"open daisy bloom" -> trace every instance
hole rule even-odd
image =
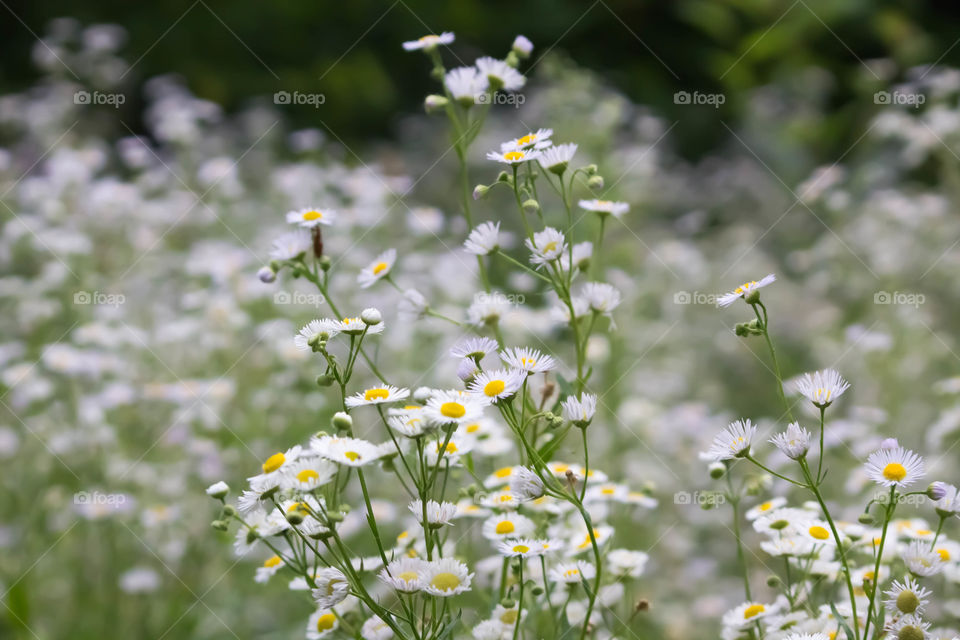
[[[438,35],[433,34],[422,36],[416,40],[404,42],[402,46],[406,51],[421,50],[430,51],[435,49],[441,45],[448,45],[453,43],[455,39],[454,33],[450,32],[444,32]]]
[[[924,474],[924,466],[923,459],[917,454],[902,447],[894,449],[881,449],[871,454],[865,465],[865,470],[870,479],[882,486],[904,488],[919,480]]]
[[[750,419],[734,421],[714,438],[713,444],[707,453],[708,457],[718,461],[728,460],[749,455],[751,443],[756,433],[757,427],[752,424]]]
[[[347,407],[352,408],[368,405],[398,402],[409,397],[410,393],[409,389],[396,387],[392,385],[381,385],[383,386],[372,387],[345,399],[345,403]]]
[[[793,382],[793,388],[819,408],[824,408],[828,406],[845,392],[850,386],[836,370],[829,369],[812,373],[807,373]]]
[[[487,153],[486,159],[510,165],[517,165],[537,159],[540,155],[540,151],[534,150],[509,149],[504,151],[492,151]]]
[[[396,249],[389,249],[379,255],[366,267],[361,272],[358,276],[357,280],[362,288],[368,288],[381,279],[388,276],[396,260],[397,254]]]
[[[328,209],[306,208],[286,213],[286,222],[306,228],[311,228],[322,225],[329,225],[333,224],[336,218],[336,211]]]
[[[719,307],[726,307],[732,304],[737,300],[743,298],[747,303],[752,303],[759,300],[759,295],[758,290],[774,282],[776,278],[774,274],[769,274],[759,281],[750,281],[741,285],[731,292],[719,296],[717,303]]]
[[[591,199],[593,200],[580,200],[578,204],[583,209],[594,212],[601,215],[612,215],[617,218],[619,218],[629,211],[629,204],[625,202]]]

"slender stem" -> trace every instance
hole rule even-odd
[[[878,548],[874,566],[873,577],[873,589],[868,595],[869,601],[867,615],[864,632],[864,637],[869,638],[868,633],[875,606],[876,597],[879,587],[879,571],[889,523],[896,508],[897,499],[896,492],[896,485],[892,485],[890,489],[889,499],[885,509],[880,543]]]
[[[777,388],[779,396],[784,406],[790,422],[794,422],[794,420],[790,406],[785,397],[781,372],[776,355],[776,351],[769,335],[767,310],[762,303],[759,301],[751,305],[756,315],[759,324],[760,324],[765,341],[770,352],[775,375],[777,382]],[[763,316],[761,317],[758,307],[763,310]]]
[[[743,575],[745,596],[746,600],[752,600],[748,568],[744,551],[741,534],[739,518],[739,508],[740,498],[734,488],[730,475],[729,468],[725,476],[728,488],[728,498],[731,504],[733,515],[733,532],[736,540],[738,561]]]
[[[513,640],[517,640],[519,630],[522,616],[524,591],[523,566],[523,559],[522,555],[519,559],[519,573],[518,577],[519,583],[518,610],[513,632]]]
[[[816,478],[818,486],[822,481],[822,468],[824,456],[825,424],[825,406],[819,406],[820,415],[819,454],[817,475]]]

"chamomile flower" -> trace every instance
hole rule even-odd
[[[519,508],[520,502],[516,496],[507,488],[500,491],[484,494],[479,501],[481,506],[503,510],[510,510]]]
[[[421,559],[407,557],[403,557],[390,563],[379,572],[378,576],[381,581],[396,590],[405,593],[412,593],[422,590],[424,585],[420,575],[425,563]]]
[[[930,591],[918,585],[914,578],[907,576],[903,582],[894,581],[890,590],[884,593],[887,597],[884,603],[891,615],[904,614],[920,614],[929,602]]]
[[[388,427],[408,438],[415,438],[425,433],[428,425],[422,415],[397,415],[388,417],[387,422]]]
[[[529,518],[517,513],[505,513],[494,515],[483,522],[482,533],[485,538],[492,540],[499,540],[529,536],[535,529],[535,523]]]
[[[498,342],[488,337],[472,337],[459,342],[450,349],[450,355],[455,358],[469,358],[477,360],[484,358],[488,354],[497,352],[499,348]]]
[[[504,164],[517,165],[537,159],[540,155],[540,152],[536,150],[525,150],[514,149],[503,151],[489,151],[486,156],[488,160],[496,161]]]
[[[810,446],[811,434],[807,431],[799,426],[798,422],[792,422],[784,432],[774,436],[770,440],[782,453],[793,460],[797,460],[805,456]]]
[[[268,255],[271,260],[282,261],[294,260],[303,255],[312,248],[312,239],[310,234],[305,231],[299,230],[284,234],[274,240]]]
[[[906,640],[921,640],[927,638],[927,634],[930,624],[921,620],[918,616],[912,614],[908,614],[892,620],[887,624],[887,629],[890,633],[890,637]]]
[[[336,614],[328,609],[318,608],[310,617],[308,622],[306,636],[307,640],[319,640],[327,637],[333,634],[339,627],[339,619]]]
[[[254,577],[255,582],[263,584],[269,581],[269,579],[284,567],[285,563],[281,557],[276,554],[265,560],[261,566],[256,569],[255,578]]]
[[[960,514],[960,493],[956,486],[946,483],[939,483],[941,488],[942,494],[934,503],[935,508],[939,514],[948,516]]]
[[[492,90],[516,91],[524,86],[526,80],[524,76],[504,61],[487,56],[476,59],[475,64],[480,73],[486,77]]]
[[[808,522],[800,532],[804,538],[817,545],[835,545],[835,540],[829,528],[828,523],[817,520]]]
[[[485,95],[489,86],[488,78],[474,67],[460,67],[448,71],[443,78],[445,86],[453,98],[465,106],[469,106],[478,103],[481,97]]]
[[[545,149],[553,145],[550,139],[553,134],[553,130],[541,128],[535,132],[531,132],[519,137],[501,144],[501,150],[507,151],[508,150],[519,149],[523,150],[532,149]]]
[[[732,304],[737,300],[741,298],[749,302],[754,299],[755,294],[758,301],[758,290],[774,282],[776,278],[774,274],[769,274],[759,281],[753,281],[747,282],[738,287],[733,291],[719,296],[716,304],[720,307],[726,307]]]
[[[286,222],[306,228],[311,228],[322,225],[329,225],[333,224],[336,218],[336,211],[327,209],[306,208],[298,210],[292,211],[286,214]]]
[[[470,590],[473,574],[469,572],[467,565],[452,558],[444,558],[442,559],[424,564],[420,572],[424,587],[424,591],[432,595],[440,597],[450,597]]]
[[[411,394],[408,388],[399,388],[392,385],[384,385],[369,388],[362,392],[349,397],[344,400],[347,407],[352,408],[360,406],[378,404],[398,402],[407,398]]]
[[[823,408],[828,406],[845,392],[850,386],[836,370],[829,369],[812,373],[807,373],[793,382],[793,389],[808,399],[818,408]]]
[[[365,440],[349,437],[323,436],[318,438],[314,437],[311,442],[311,448],[319,455],[338,464],[354,467],[360,467],[374,462],[384,454],[384,450],[376,445]]]
[[[545,492],[543,482],[534,470],[528,467],[519,466],[514,468],[510,486],[511,493],[521,502],[526,502],[537,499],[543,496]]]
[[[646,552],[624,549],[613,549],[606,554],[606,561],[613,575],[620,577],[625,577],[636,578],[642,575],[649,558]]]
[[[428,525],[449,525],[454,517],[457,515],[458,509],[457,505],[449,502],[437,502],[433,500],[428,500],[426,506],[426,519]],[[422,522],[424,515],[424,509],[422,501],[418,499],[409,504],[408,508],[415,517]]]
[[[901,488],[911,485],[924,475],[924,464],[922,458],[915,453],[902,447],[895,449],[880,449],[869,456],[864,468],[869,478],[878,484],[889,487],[894,486]]]
[[[544,149],[539,160],[540,164],[546,169],[558,175],[564,173],[578,148],[577,144],[570,143],[554,146],[550,146]]]
[[[433,467],[438,466],[443,461],[451,466],[458,466],[461,456],[470,453],[475,443],[473,440],[458,435],[454,435],[448,439],[445,437],[441,437],[428,444],[425,453],[425,457],[428,464]]]
[[[438,425],[454,423],[461,424],[472,422],[479,419],[488,403],[479,396],[470,393],[453,390],[439,391],[431,396],[423,410],[425,418],[432,423]]]
[[[561,257],[565,252],[567,247],[564,235],[556,229],[551,227],[546,227],[544,230],[534,233],[532,240],[528,238],[525,243],[532,254],[530,261],[539,267],[555,261]]]
[[[590,200],[580,200],[578,204],[583,209],[594,212],[601,216],[610,215],[619,218],[629,211],[629,203],[614,201],[592,199]]]
[[[473,229],[464,243],[464,247],[467,252],[475,255],[482,256],[489,255],[495,252],[500,248],[502,240],[500,234],[500,222],[484,222]]]
[[[562,417],[567,420],[579,426],[586,426],[591,422],[596,412],[597,398],[596,394],[582,393],[579,397],[569,396],[561,403],[562,409]]]
[[[527,538],[518,538],[509,540],[502,540],[497,545],[497,551],[502,555],[506,557],[533,557],[543,555],[544,551],[540,542],[536,540]]]
[[[716,461],[728,460],[749,455],[751,443],[756,433],[757,427],[752,424],[750,419],[734,421],[714,438],[712,446],[707,452],[707,456]]]
[[[349,593],[349,585],[345,576],[340,570],[333,568],[325,568],[318,571],[314,578],[317,587],[311,590],[311,594],[321,609],[331,609],[345,599]]]
[[[546,355],[535,349],[525,347],[507,348],[500,353],[501,360],[511,368],[525,371],[529,374],[538,373],[543,373],[554,369],[556,365],[555,361],[551,356]]]
[[[366,323],[360,316],[355,317],[346,317],[337,323],[337,330],[348,335],[359,335],[365,333],[368,335],[374,335],[382,333],[385,327],[385,323],[381,322],[371,325]]]
[[[722,621],[724,626],[739,629],[744,629],[753,624],[758,620],[762,619],[776,612],[777,608],[773,605],[766,604],[755,602],[746,602],[724,614]]]
[[[285,466],[280,483],[280,488],[308,493],[328,483],[336,474],[338,466],[327,460],[313,456],[301,456],[297,461]]]
[[[494,403],[512,397],[521,387],[527,376],[526,372],[516,369],[501,369],[492,371],[484,371],[475,376],[468,388],[470,392],[483,397]]]
[[[585,271],[588,269],[592,256],[593,246],[592,242],[587,241],[574,244],[570,252],[564,252],[559,259],[560,268],[564,271],[569,271],[572,259],[573,268]],[[586,309],[589,309],[589,301],[584,298],[575,298],[575,300],[582,300],[586,305]],[[583,314],[577,312],[578,317]]]
[[[559,563],[549,571],[549,577],[553,582],[562,583],[570,585],[578,585],[585,581],[591,581],[596,575],[596,568],[593,564],[583,561],[578,561],[570,563]]]
[[[249,479],[251,485],[255,485],[255,479],[267,476],[275,476],[279,482],[278,472],[283,469],[285,465],[291,464],[296,461],[302,452],[302,447],[297,445],[283,452],[278,452],[268,457],[262,464],[262,474]]]
[[[611,285],[606,283],[591,282],[584,285],[581,291],[581,295],[586,299],[592,311],[605,315],[609,315],[621,302],[621,292]]]
[[[768,513],[771,513],[784,506],[788,501],[782,497],[777,497],[762,503],[752,508],[746,512],[745,516],[748,521],[752,521],[761,516]]]
[[[932,550],[926,541],[914,540],[901,551],[901,557],[911,573],[917,576],[926,577],[939,573],[945,564],[941,556],[936,550]]]
[[[320,338],[329,339],[337,335],[340,331],[340,323],[334,320],[325,318],[312,320],[300,330],[298,334],[294,338],[294,343],[297,349],[303,351],[311,351],[314,345]]]
[[[416,40],[404,42],[402,46],[406,51],[421,50],[430,51],[435,49],[441,45],[448,45],[454,42],[456,36],[451,32],[443,32],[438,35],[432,34],[420,37]]]
[[[378,255],[368,266],[364,268],[358,276],[357,281],[363,289],[368,288],[384,277],[388,276],[396,260],[397,254],[396,250],[391,248]]]
[[[529,57],[532,52],[534,47],[532,42],[526,37],[522,35],[517,35],[512,45],[511,49],[519,56],[523,58]]]

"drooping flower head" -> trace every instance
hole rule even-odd
[[[774,282],[776,278],[774,274],[769,274],[759,281],[752,281],[744,283],[731,292],[719,296],[717,303],[719,307],[726,307],[732,304],[737,300],[742,298],[748,302],[760,300],[758,290]]]

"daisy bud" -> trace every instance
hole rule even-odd
[[[286,519],[288,523],[295,526],[300,524],[304,521],[303,515],[298,509],[294,509],[286,514]]]
[[[587,182],[587,187],[593,190],[598,190],[604,188],[604,181],[603,177],[598,175],[594,175],[589,178]]]
[[[478,200],[486,195],[490,188],[485,185],[480,184],[475,187],[473,191],[473,199]]]
[[[276,273],[278,273],[282,267],[282,266],[278,261],[272,260],[268,265],[270,269]]]
[[[264,266],[258,271],[257,276],[261,282],[266,283],[271,283],[275,281],[277,275],[275,271],[269,266]]]
[[[319,258],[319,266],[322,271],[327,272],[332,267],[332,262],[329,256],[324,255]]]
[[[782,583],[781,579],[776,575],[769,575],[766,581],[767,586],[773,588],[778,588]]]
[[[587,173],[587,174],[592,176],[598,172],[598,166],[595,164],[591,164],[584,167],[584,169]]]
[[[341,512],[327,512],[328,519],[332,522],[341,522],[344,518],[344,514]]]
[[[538,585],[536,585],[531,589],[531,593],[536,597],[538,597],[544,593],[544,589]]]
[[[497,182],[502,182],[511,183],[512,179],[510,175],[505,171],[501,171],[497,178]]]
[[[874,518],[868,513],[862,513],[858,518],[858,522],[866,526],[872,526],[874,523]]]
[[[457,375],[463,382],[468,384],[473,381],[473,380],[480,371],[475,362],[472,360],[464,358],[459,362],[457,369]]]
[[[540,209],[540,205],[535,199],[529,199],[524,201],[522,205],[525,212],[531,214],[537,213]]]
[[[644,599],[638,600],[635,606],[635,610],[639,612],[649,610],[650,606],[649,600]]]
[[[225,517],[233,517],[237,515],[237,509],[232,505],[228,505],[223,506],[222,515]]]
[[[528,58],[531,54],[534,48],[533,44],[529,39],[522,35],[517,35],[512,45],[512,52],[516,54],[519,58],[524,59]]]
[[[209,486],[206,490],[207,495],[213,498],[221,500],[229,493],[229,487],[224,481],[220,481]]]
[[[216,520],[211,523],[212,528],[219,531],[228,531],[228,523],[221,520]]]
[[[520,60],[519,56],[513,51],[509,52],[504,61],[508,66],[515,68],[519,67]]]
[[[361,313],[361,320],[368,325],[376,325],[382,323],[382,314],[377,308],[366,308]]]
[[[516,606],[516,602],[512,599],[508,598],[504,598],[500,603],[505,609],[511,609]]]
[[[449,103],[448,99],[445,96],[435,95],[428,95],[425,100],[424,105],[426,113],[431,114],[438,112],[446,108]]]
[[[708,468],[710,477],[715,480],[720,479],[725,475],[726,471],[726,467],[723,463],[715,462],[710,464]]]
[[[338,431],[347,431],[351,429],[353,425],[352,417],[345,412],[336,412],[332,419],[332,426]]]
[[[758,288],[754,288],[744,294],[744,301],[748,304],[754,305],[760,301],[760,294]]]
[[[932,500],[936,501],[941,499],[946,496],[947,491],[946,486],[941,481],[935,481],[929,485],[926,491],[926,495]]]
[[[316,384],[320,387],[328,387],[332,385],[335,380],[333,376],[328,375],[324,374],[316,377]]]

